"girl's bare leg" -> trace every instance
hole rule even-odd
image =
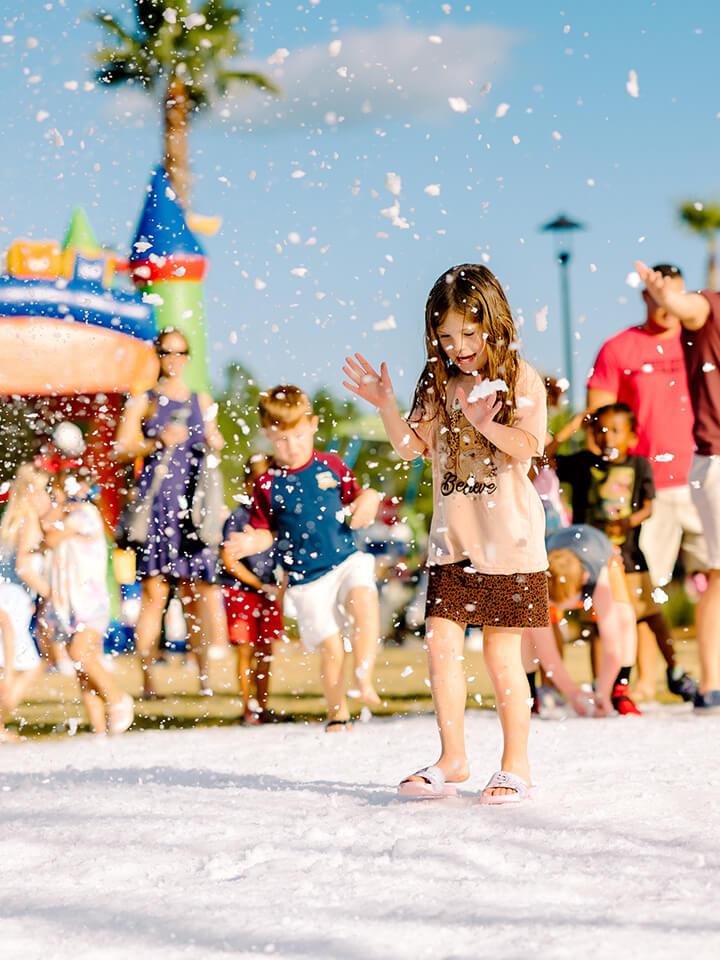
[[[96,631],[89,629],[84,629],[74,634],[70,644],[70,655],[73,661],[79,665],[78,672],[86,675],[89,682],[109,707],[117,706],[122,702],[126,695],[116,683],[112,675],[105,669],[100,658],[102,643],[102,639]]]
[[[100,693],[95,687],[89,677],[84,671],[80,671],[78,675],[83,701],[93,732],[97,734],[105,734],[107,731],[107,722],[105,708],[105,704]]]
[[[484,658],[495,692],[497,709],[503,733],[503,749],[501,769],[519,776],[529,785],[531,781],[528,754],[528,744],[530,721],[529,687],[523,665],[521,651],[521,630],[503,627],[485,627],[483,644]],[[514,794],[514,790],[507,788],[494,788],[488,791],[489,795]]]
[[[377,654],[380,632],[378,599],[377,590],[373,587],[356,587],[349,591],[345,605],[346,611],[352,622],[352,646],[354,658],[355,674],[359,689],[359,700],[372,705],[378,705],[381,701],[375,689],[373,679],[373,670]]]
[[[205,622],[204,628],[208,640],[209,646],[221,654],[226,651],[229,645],[227,623],[222,587],[216,584],[206,584],[203,591],[204,603],[203,615]]]
[[[350,717],[345,689],[343,670],[344,666],[344,649],[341,634],[334,634],[324,640],[320,648],[321,658],[321,679],[325,698],[327,702],[327,721],[346,720]]]
[[[157,654],[158,642],[162,625],[162,620],[169,593],[169,584],[160,577],[143,579],[141,609],[135,631],[136,650],[140,657],[142,672],[143,696],[148,697],[157,695],[151,680],[150,671]]]
[[[425,644],[428,656],[428,663],[432,695],[441,743],[441,755],[436,764],[442,771],[447,781],[462,782],[468,779],[470,773],[465,746],[464,720],[467,692],[463,654],[464,646],[465,624],[461,624],[439,617],[428,617],[426,624]]]
[[[203,692],[212,692],[210,685],[208,673],[209,658],[208,653],[211,638],[205,633],[212,621],[208,614],[208,596],[213,586],[204,582],[182,581],[180,585],[180,591],[188,628],[188,642],[191,653],[197,658],[200,687]]]
[[[18,672],[13,670],[4,673],[0,688],[0,742],[12,742],[19,739],[18,735],[9,731],[5,727],[4,722],[12,712],[23,699],[26,692],[45,670],[45,664],[41,663],[29,670]]]

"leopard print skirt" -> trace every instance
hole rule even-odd
[[[426,618],[433,616],[472,626],[498,626],[516,628],[549,626],[548,578],[546,572],[520,573],[508,575],[478,573],[460,563],[427,566],[429,578],[425,612]]]

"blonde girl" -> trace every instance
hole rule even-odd
[[[518,353],[518,338],[507,299],[495,276],[485,266],[467,264],[451,268],[436,281],[427,300],[425,319],[426,363],[418,382],[409,419],[401,416],[385,362],[378,373],[360,353],[346,359],[346,388],[378,408],[393,448],[405,460],[429,455],[433,466],[434,509],[429,540],[426,638],[431,686],[442,749],[438,762],[407,777],[397,788],[401,795],[418,798],[453,796],[456,785],[470,776],[464,733],[466,685],[463,663],[464,636],[467,625],[483,626],[485,662],[493,684],[504,738],[500,770],[492,776],[481,796],[482,803],[503,804],[527,799],[531,782],[527,748],[530,717],[529,689],[521,658],[522,629],[548,625],[547,558],[544,543],[544,509],[528,477],[531,458],[542,454],[546,428],[546,394],[539,375]]]
[[[42,539],[40,517],[49,508],[49,498],[46,489],[48,475],[27,463],[18,469],[0,527],[0,667],[3,675],[0,685],[0,742],[15,741],[18,737],[5,728],[4,720],[21,701],[29,688],[44,669],[30,633],[30,628],[35,596],[47,597],[49,584],[41,572],[42,558],[39,549]]]

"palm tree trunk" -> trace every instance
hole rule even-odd
[[[164,103],[164,159],[165,167],[179,201],[185,210],[189,208],[190,194],[190,178],[188,156],[188,141],[190,104],[185,83],[174,75],[169,81]]]
[[[716,291],[720,285],[720,278],[718,273],[717,256],[717,240],[715,232],[709,232],[707,236],[708,248],[707,285],[709,290]]]

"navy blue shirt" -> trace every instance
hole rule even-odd
[[[316,580],[357,551],[353,533],[345,521],[343,508],[357,498],[361,491],[353,474],[336,454],[315,452],[307,464],[295,470],[278,466],[259,477],[255,484],[250,523],[256,528],[272,530],[276,537],[276,556],[289,575],[290,585]]]
[[[264,584],[275,584],[274,570],[277,563],[276,552],[274,546],[267,551],[243,558],[241,562]],[[250,524],[251,508],[240,503],[233,511],[227,519],[223,528],[223,543],[228,541],[232,533],[241,531]],[[217,579],[222,585],[238,587],[242,589],[254,592],[258,592],[248,584],[238,579],[222,565]]]

